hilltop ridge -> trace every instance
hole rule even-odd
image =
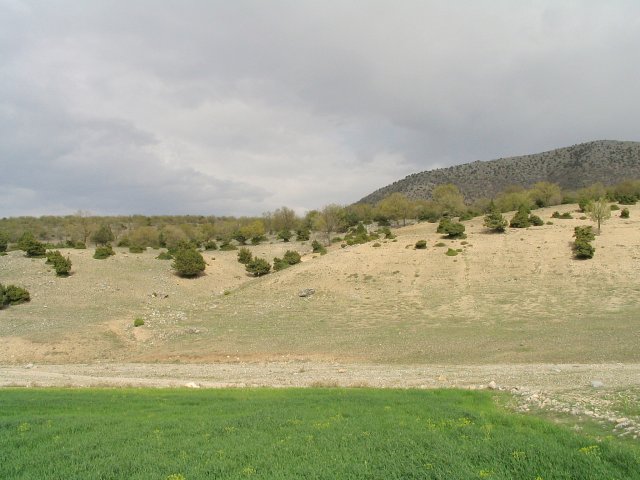
[[[564,189],[577,189],[599,182],[608,185],[631,179],[640,178],[640,142],[628,141],[599,140],[534,154],[481,161],[415,173],[379,189],[364,197],[356,203],[375,203],[391,193],[400,192],[412,199],[429,199],[433,188],[438,185],[451,183],[457,186],[469,202],[483,197],[492,198],[509,186],[518,185],[527,188],[539,181],[547,181],[558,184]]]

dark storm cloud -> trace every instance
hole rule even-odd
[[[251,214],[286,205],[302,210],[333,202],[351,202],[381,186],[416,171],[463,162],[534,152],[600,138],[637,140],[636,126],[640,116],[636,87],[639,76],[640,6],[636,2],[552,1],[363,2],[259,1],[141,1],[45,2],[0,0],[0,160],[3,172],[0,181],[1,214],[66,213],[82,208],[99,213],[176,213]]]

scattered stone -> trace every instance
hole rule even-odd
[[[315,294],[315,289],[310,288],[306,288],[298,292],[298,296],[303,298],[313,296],[311,295]]]
[[[344,369],[340,369],[339,368],[338,373],[346,373],[346,370]]]
[[[31,369],[35,366],[34,365],[33,363],[29,363],[24,366],[25,369]]]
[[[598,380],[592,380],[591,382],[591,386],[594,388],[600,388],[604,386],[604,384],[602,381]]]
[[[497,389],[497,385],[495,381],[491,380],[493,381],[490,381],[488,385],[487,384],[488,389],[495,390]]]
[[[188,334],[198,334],[202,331],[197,328],[193,327],[190,327],[185,330],[185,332]]]
[[[188,388],[198,389],[202,387],[197,383],[193,382],[189,382],[184,385],[184,386]]]

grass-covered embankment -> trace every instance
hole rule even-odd
[[[474,478],[510,479],[609,478],[640,478],[640,448],[612,440],[599,442],[535,418],[512,414],[496,406],[489,392],[347,389],[140,390],[53,390],[9,389],[0,391],[0,479],[110,479],[291,478],[469,479]]]

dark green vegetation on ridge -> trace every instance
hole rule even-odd
[[[163,479],[239,478],[282,479],[286,478],[449,479],[489,478],[496,479],[640,478],[640,451],[635,445],[580,435],[533,417],[512,414],[495,405],[491,393],[448,390],[292,389],[200,390],[8,390],[0,392],[0,478],[15,479]]]
[[[640,142],[600,140],[557,149],[541,153],[486,161],[479,161],[455,166],[416,173],[377,190],[361,199],[359,203],[375,203],[392,193],[399,192],[411,199],[427,199],[431,197],[431,192],[435,186],[445,184],[455,184],[469,203],[482,197],[492,198],[514,184],[527,188],[540,181],[555,183],[568,190],[578,189],[599,182],[608,185],[640,177]]]

